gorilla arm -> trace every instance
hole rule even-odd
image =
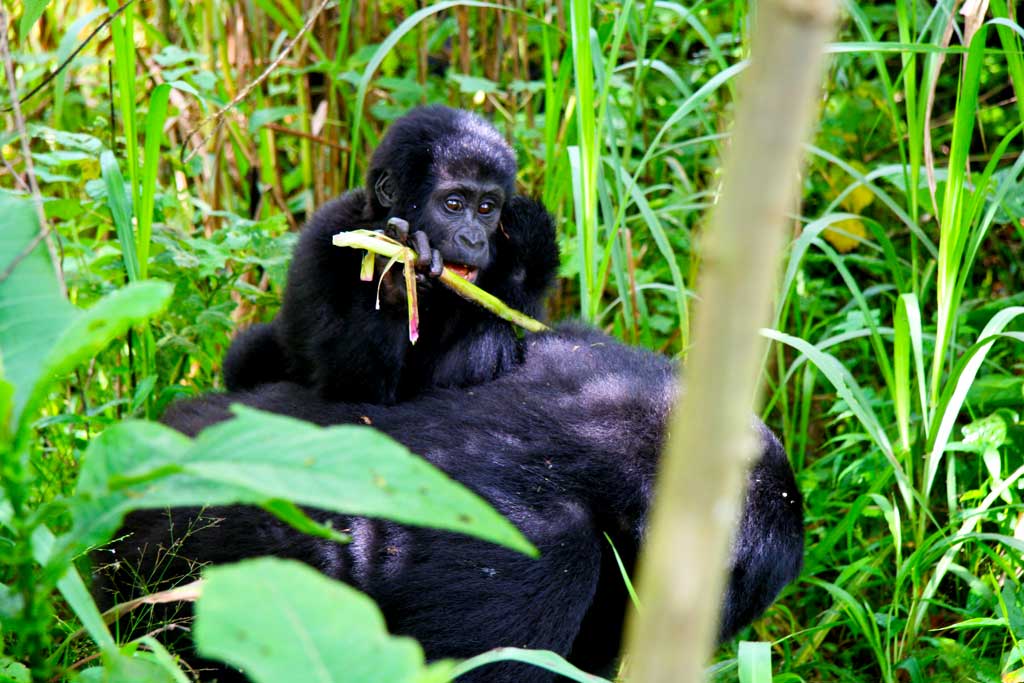
[[[354,190],[320,208],[304,229],[295,250],[282,307],[275,322],[277,337],[289,357],[289,378],[301,384],[315,386],[324,396],[339,400],[369,400],[382,403],[397,401],[397,388],[409,346],[404,288],[388,282],[381,283],[381,307],[377,309],[378,283],[359,280],[362,253],[336,247],[330,241],[337,232],[359,228],[378,228],[368,213],[364,191]],[[401,280],[401,270],[397,269],[384,277]]]

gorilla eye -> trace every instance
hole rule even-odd
[[[495,203],[489,200],[485,200],[479,205],[478,210],[479,214],[484,215],[488,215],[492,213],[496,208]]]
[[[446,209],[453,212],[457,212],[463,210],[463,202],[456,197],[450,197],[445,200],[445,205]]]

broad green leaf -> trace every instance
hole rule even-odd
[[[303,111],[302,107],[296,106],[282,106],[259,109],[253,112],[249,119],[249,132],[254,133],[258,132],[260,128],[268,124],[277,122],[290,116],[300,116]]]
[[[74,511],[73,547],[104,541],[116,528],[130,509],[244,503],[263,506],[279,514],[280,500],[345,514],[363,515],[466,533],[534,556],[537,552],[515,527],[494,510],[485,501],[384,434],[365,426],[342,425],[323,429],[299,420],[236,406],[238,417],[206,429],[193,442],[167,427],[152,423],[126,421],[114,426],[92,441],[85,455]]]
[[[93,160],[99,156],[105,148],[104,142],[93,135],[79,132],[72,132],[39,124],[29,124],[29,131],[32,137],[45,142],[44,148],[53,149],[55,154],[63,150],[68,150],[79,153],[78,160]],[[74,32],[64,55],[57,55],[60,62],[68,56],[77,43],[76,37],[84,25],[76,26],[80,20],[76,20],[69,30]],[[106,8],[100,8],[88,15],[94,17],[107,12]],[[32,157],[39,159],[39,153],[34,153]]]
[[[86,311],[74,307],[69,322],[54,344],[43,364],[41,376],[29,400],[30,417],[35,408],[35,402],[45,397],[51,385],[78,365],[102,351],[111,341],[126,334],[131,327],[150,318],[165,308],[174,289],[169,283],[152,280],[133,283],[107,295]]]
[[[189,62],[201,63],[207,58],[202,53],[189,51],[183,49],[179,46],[175,45],[167,45],[157,54],[153,56],[153,61],[165,68],[177,66],[185,64]]]
[[[161,662],[158,657],[146,651],[138,651],[133,655],[114,650],[104,655],[102,666],[88,668],[75,678],[76,683],[180,683],[181,679],[168,669],[165,662]]]
[[[165,307],[172,293],[171,284],[154,281],[140,282],[125,287],[103,298],[89,310],[83,311],[70,304],[61,294],[44,243],[39,243],[17,266],[10,277],[0,284],[0,354],[5,378],[14,388],[12,423],[24,430],[31,419],[38,401],[44,398],[54,382],[82,361],[97,354],[112,340],[124,334],[132,326],[153,316]],[[5,229],[0,232],[0,253],[13,258],[24,251],[38,233],[38,225],[32,205],[26,201],[0,198],[0,214],[6,217]]]
[[[552,651],[523,649],[511,647],[504,647],[495,649],[473,657],[462,662],[454,668],[453,675],[459,676],[479,667],[493,663],[510,661],[527,663],[559,674],[579,683],[609,683],[606,679],[587,673],[566,661],[560,656]]]
[[[4,657],[0,657],[0,683],[30,683],[31,679],[31,673],[29,669],[22,664]]]
[[[478,92],[491,93],[495,93],[499,92],[498,84],[486,78],[457,74],[451,73],[447,78],[457,84],[461,93],[474,95]]]
[[[425,660],[419,645],[410,638],[389,636],[381,613],[371,599],[345,584],[333,581],[302,563],[266,557],[223,567],[213,567],[204,572],[204,588],[196,607],[195,641],[200,654],[226,662],[241,669],[255,683],[276,683],[295,680],[296,672],[300,672],[303,683],[397,683],[418,681]]]
[[[8,279],[0,283],[0,353],[3,359],[4,377],[16,388],[13,416],[16,420],[27,400],[27,391],[34,387],[42,373],[43,364],[50,350],[74,314],[73,306],[61,295],[45,245],[40,243],[19,263]],[[29,201],[0,197],[0,214],[5,217],[4,228],[0,233],[0,252],[3,268],[24,251],[38,233],[38,224],[34,209]]]

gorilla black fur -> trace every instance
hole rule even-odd
[[[513,152],[493,126],[470,112],[436,106],[417,109],[393,123],[373,155],[366,185],[324,205],[305,227],[296,246],[281,309],[273,323],[256,325],[237,337],[224,360],[224,382],[230,391],[251,389],[261,384],[286,380],[315,387],[322,396],[335,400],[395,403],[435,386],[465,386],[493,379],[519,362],[522,345],[511,325],[458,296],[426,275],[438,276],[442,262],[459,268],[478,285],[528,315],[539,317],[559,260],[552,218],[540,203],[514,193],[516,164]],[[425,273],[419,276],[420,336],[415,346],[409,343],[404,284],[399,267],[392,270],[381,285],[380,310],[376,310],[377,283],[358,280],[362,252],[331,245],[335,233],[358,228],[388,229],[404,240],[409,227]]]
[[[169,520],[176,530],[195,529],[172,554],[157,549],[169,547],[168,512],[147,511],[130,516],[117,549],[120,572],[107,577],[107,588],[131,594],[131,576],[152,576],[160,557],[175,556],[172,565],[159,568],[162,576],[184,579],[194,561],[221,563],[261,554],[298,559],[376,599],[392,632],[418,638],[430,659],[471,656],[499,646],[551,649],[587,671],[608,673],[618,653],[627,598],[622,578],[604,534],[609,534],[628,568],[632,566],[643,538],[666,421],[675,393],[674,364],[661,356],[617,343],[593,330],[568,327],[529,338],[524,364],[498,379],[475,388],[438,390],[396,407],[331,403],[292,383],[266,385],[251,393],[211,395],[172,406],[164,421],[190,436],[230,415],[229,404],[237,402],[326,425],[359,422],[365,418],[483,497],[510,520],[541,550],[539,560],[459,534],[369,519],[314,513],[354,536],[349,546],[303,535],[255,508],[174,509]],[[747,480],[745,503],[732,554],[729,583],[722,602],[720,636],[727,639],[765,610],[782,588],[799,574],[803,549],[802,500],[782,445],[766,426],[757,421],[761,453]],[[517,663],[501,663],[473,671],[459,680],[538,683],[556,679],[550,672]]]

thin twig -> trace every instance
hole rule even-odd
[[[7,12],[0,6],[0,59],[3,63],[12,103],[11,108],[19,138],[26,169],[26,173],[38,219],[40,231],[27,247],[8,264],[0,275],[0,284],[8,279],[20,262],[26,258],[41,242],[45,241],[56,275],[61,294],[66,297],[67,293],[59,255],[51,235],[50,225],[46,218],[41,195],[34,171],[25,123],[17,97],[17,89],[14,68],[10,53],[7,36],[8,32]]]
[[[244,88],[226,105],[200,122],[185,136],[182,146],[182,163],[187,164],[209,141],[223,125],[224,121],[223,117],[226,112],[234,107],[243,100],[273,72],[277,69],[291,50],[312,26],[316,19],[325,7],[332,0],[321,0],[320,4],[309,16],[306,22],[296,35],[281,51],[277,58],[254,80]],[[186,154],[190,140],[205,126],[213,121],[217,121],[214,130],[204,137],[196,147]]]

